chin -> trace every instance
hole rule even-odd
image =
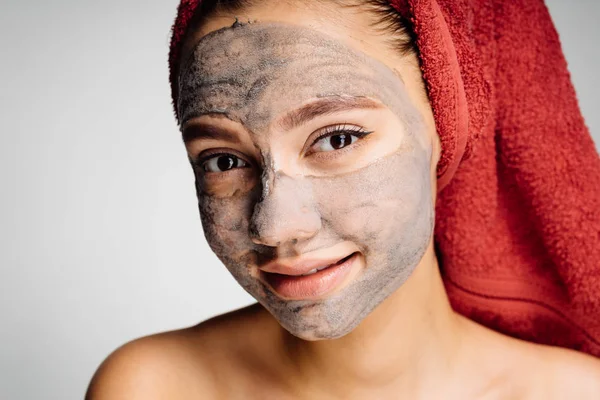
[[[343,330],[337,329],[328,331],[318,330],[308,330],[298,331],[290,329],[283,325],[281,326],[289,332],[289,333],[298,338],[307,341],[316,341],[331,340],[338,339],[350,333],[356,327],[349,327]]]
[[[361,316],[349,314],[346,310],[342,310],[330,307],[326,303],[298,306],[293,306],[290,304],[286,307],[267,308],[282,327],[292,335],[306,341],[314,341],[338,339],[350,333],[359,325],[362,320]]]

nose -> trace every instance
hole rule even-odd
[[[287,244],[294,244],[311,238],[321,229],[321,218],[317,210],[309,183],[303,178],[293,178],[278,171],[271,180],[267,175],[263,179],[263,189],[263,193],[261,198],[255,205],[250,225],[250,235],[254,243],[273,247],[277,247]]]

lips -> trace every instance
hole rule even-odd
[[[261,274],[265,282],[281,297],[287,299],[308,299],[323,296],[331,292],[341,285],[349,275],[356,263],[359,253],[355,252],[341,259],[333,260],[309,260],[294,264],[287,264],[275,263],[267,265],[265,268],[261,268]]]
[[[308,275],[340,263],[344,261],[352,255],[351,254],[341,258],[339,257],[323,259],[315,259],[299,260],[295,262],[272,262],[260,268],[263,272],[291,276],[297,276]]]

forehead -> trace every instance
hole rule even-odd
[[[252,23],[224,28],[204,36],[197,44],[182,66],[179,82],[179,119],[182,124],[188,120],[206,114],[224,114],[247,125],[253,130],[262,128],[282,112],[315,98],[344,95],[376,98],[395,112],[399,110],[398,97],[408,100],[402,81],[396,73],[382,63],[367,55],[315,30],[304,27],[278,23]]]

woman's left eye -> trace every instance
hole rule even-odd
[[[355,143],[356,141],[370,133],[358,127],[352,127],[342,126],[340,127],[332,127],[329,132],[324,132],[324,135],[316,141],[311,148],[313,152],[328,152],[341,149]]]

